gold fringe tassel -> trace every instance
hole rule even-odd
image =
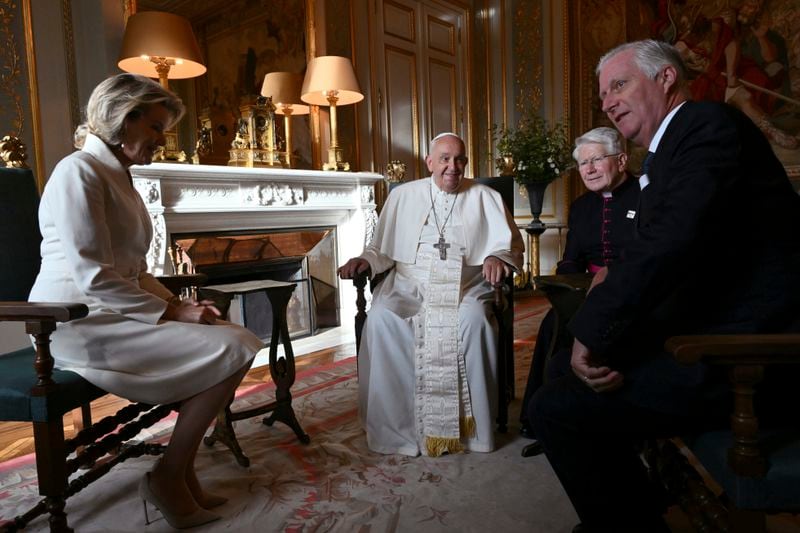
[[[428,456],[433,457],[438,457],[445,453],[459,453],[463,451],[463,447],[459,439],[460,438],[442,437],[437,437],[425,436],[425,444]]]
[[[461,443],[460,438],[450,437],[439,437],[425,436],[425,445],[428,456],[434,457],[438,457],[445,453],[459,453],[465,451]],[[460,430],[460,434],[465,437],[474,437],[476,433],[476,424],[473,416],[459,419]]]
[[[465,437],[470,438],[476,436],[476,423],[474,417],[459,418],[460,430],[460,434]]]

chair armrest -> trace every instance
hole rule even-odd
[[[32,363],[38,379],[36,384],[31,390],[31,394],[35,396],[44,396],[56,385],[51,376],[54,366],[54,360],[50,352],[50,335],[56,328],[56,322],[65,322],[84,317],[88,315],[88,308],[85,304],[79,303],[14,302],[0,302],[0,321],[24,321],[26,325],[26,333],[35,337],[36,355]]]
[[[513,286],[513,275],[506,278],[499,284],[493,287],[493,308],[495,312],[502,314],[509,306],[513,305],[511,298],[511,286]]]
[[[760,448],[759,435],[759,422],[753,400],[757,385],[763,380],[765,366],[772,364],[800,363],[800,334],[730,334],[726,335],[696,335],[671,337],[666,341],[665,347],[680,363],[689,364],[701,361],[711,365],[729,366],[734,400],[733,411],[730,418],[734,445],[728,449],[728,464],[734,473],[742,477],[761,478],[767,473],[768,463]]]
[[[367,268],[366,270],[360,273],[355,274],[352,279],[354,285],[358,288],[363,290],[366,286],[367,281],[371,278],[371,269]]]
[[[744,364],[800,363],[800,334],[730,334],[728,335],[700,335],[678,336],[670,338],[665,343],[666,350],[672,353],[675,358],[682,363],[689,364],[695,363],[701,360],[709,364],[727,365]]]
[[[352,279],[354,285],[356,289],[356,308],[357,310],[355,318],[356,349],[357,353],[360,347],[361,335],[364,323],[366,319],[366,305],[365,288],[371,274],[371,269],[367,268],[364,272],[356,273]]]
[[[5,321],[42,321],[49,320],[59,322],[66,322],[87,316],[88,312],[88,308],[85,304],[77,303],[57,303],[35,302],[0,302],[0,320]]]
[[[558,288],[576,291],[581,290],[586,290],[590,287],[593,275],[589,273],[575,273],[573,274],[561,274],[541,276],[535,276],[534,281],[535,287],[546,292],[551,288]]]
[[[182,287],[197,286],[201,286],[206,284],[208,280],[208,275],[201,273],[196,273],[192,274],[181,274],[158,276],[155,278],[174,294],[179,294]]]
[[[559,330],[566,331],[566,325],[584,302],[587,292],[593,277],[590,273],[578,273],[547,276],[537,276],[534,280],[536,288],[545,294],[559,318]]]

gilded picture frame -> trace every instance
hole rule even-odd
[[[44,157],[42,150],[42,142],[40,110],[30,0],[13,1],[9,0],[0,0],[0,41],[4,42],[0,50],[0,68],[4,74],[0,79],[0,122],[6,129],[0,133],[0,137],[9,135],[20,139],[24,145],[27,158],[26,164],[34,170],[38,185],[41,191],[45,182]]]

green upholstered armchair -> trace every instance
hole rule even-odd
[[[114,415],[92,424],[89,403],[107,393],[72,372],[55,369],[49,345],[49,336],[60,323],[85,317],[89,311],[85,305],[77,303],[28,303],[27,298],[40,266],[38,211],[39,197],[31,170],[19,168],[0,168],[0,248],[4,251],[0,256],[0,321],[24,322],[27,333],[35,338],[35,346],[0,355],[0,421],[31,422],[33,427],[39,491],[43,498],[36,506],[2,527],[11,531],[24,527],[38,516],[48,512],[50,531],[70,531],[65,511],[66,499],[106,473],[115,465],[128,458],[149,454],[161,454],[163,445],[129,441],[139,432],[169,414],[174,406],[127,405]],[[74,410],[82,414],[82,430],[70,438],[64,435],[63,417]],[[196,285],[202,280],[190,276],[178,282]],[[79,476],[78,469],[85,469]]]

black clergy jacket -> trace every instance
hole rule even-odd
[[[611,197],[607,201],[602,194],[589,191],[580,196],[571,204],[568,222],[568,231],[562,260],[557,265],[557,274],[579,273],[596,270],[614,263],[624,258],[624,250],[629,241],[633,239],[635,230],[635,215],[638,205],[640,187],[636,178],[629,174],[626,179],[611,192]]]
[[[712,377],[702,365],[682,367],[663,352],[663,343],[668,336],[686,334],[785,332],[800,316],[800,199],[763,133],[740,111],[724,103],[688,101],[676,113],[662,136],[648,171],[649,183],[640,193],[635,238],[625,247],[625,260],[612,265],[604,282],[595,286],[569,325],[570,332],[588,347],[594,358],[624,372],[625,384],[619,392],[634,403],[665,412],[686,414],[702,405],[704,390]]]

